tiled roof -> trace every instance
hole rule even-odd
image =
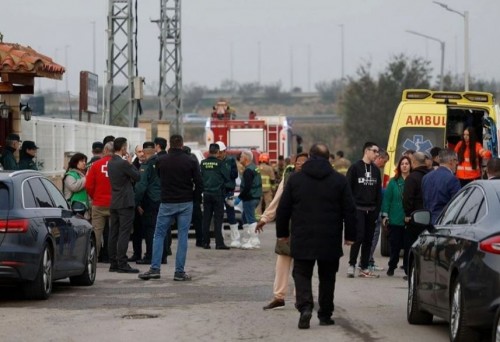
[[[26,47],[18,44],[10,43],[0,43],[0,73],[13,73],[33,75],[33,76],[57,79],[61,79],[65,69],[64,67],[54,62],[51,58],[39,53],[30,47]]]

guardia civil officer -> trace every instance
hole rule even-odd
[[[210,249],[210,226],[213,216],[214,220],[214,231],[216,243],[215,248],[226,250],[231,248],[225,245],[222,233],[222,228],[224,209],[224,199],[226,179],[223,162],[217,158],[220,149],[218,144],[213,143],[209,147],[209,156],[200,163],[203,186],[203,249]]]

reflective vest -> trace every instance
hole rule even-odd
[[[476,156],[476,168],[474,169],[470,160],[470,147],[468,146],[465,148],[463,158],[465,159],[457,166],[456,177],[460,179],[477,179],[481,177],[481,171],[480,158],[487,159],[491,158],[491,152],[483,148],[480,143],[477,142],[475,146]],[[455,147],[455,152],[459,153],[458,152],[462,144],[461,140]]]
[[[272,183],[275,179],[274,174],[274,172],[270,166],[266,164],[260,164],[259,167],[262,183],[262,192],[268,192],[272,190]]]

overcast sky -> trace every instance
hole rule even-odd
[[[404,32],[410,29],[446,42],[445,72],[464,73],[464,18],[458,14],[447,11],[428,0],[182,0],[183,84],[198,84],[213,87],[219,86],[222,80],[233,78],[240,83],[261,81],[262,85],[282,82],[283,89],[288,90],[292,85],[300,87],[305,91],[314,90],[314,84],[320,81],[339,79],[342,73],[341,52],[341,24],[344,28],[344,74],[353,77],[360,64],[371,62],[374,75],[385,67],[390,57],[400,53],[430,59],[435,75],[439,74],[441,53],[439,43]],[[67,68],[68,86],[71,93],[78,93],[78,75],[81,70],[93,70],[93,20],[96,28],[96,70],[103,85],[107,54],[107,28],[108,0],[2,0],[2,17],[0,29],[4,36],[4,42],[12,42],[28,45],[49,56]],[[459,12],[470,11],[470,72],[473,77],[489,80],[500,80],[500,35],[499,30],[500,0],[441,0]],[[139,74],[145,77],[147,85],[158,83],[159,30],[157,25],[149,20],[159,18],[160,0],[139,0],[138,9]],[[36,90],[56,89],[56,80],[37,80]],[[67,83],[63,80],[57,83],[57,91],[64,91]],[[261,71],[257,70],[260,44]]]

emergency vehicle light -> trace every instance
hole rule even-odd
[[[487,95],[483,95],[475,94],[467,93],[469,94],[465,94],[464,96],[467,100],[477,102],[488,102],[488,97]]]
[[[460,99],[463,97],[459,94],[453,93],[434,93],[432,97],[435,99]]]
[[[407,92],[406,94],[406,98],[409,99],[424,99],[430,96],[431,94],[428,92],[420,92],[417,91],[413,92]]]

